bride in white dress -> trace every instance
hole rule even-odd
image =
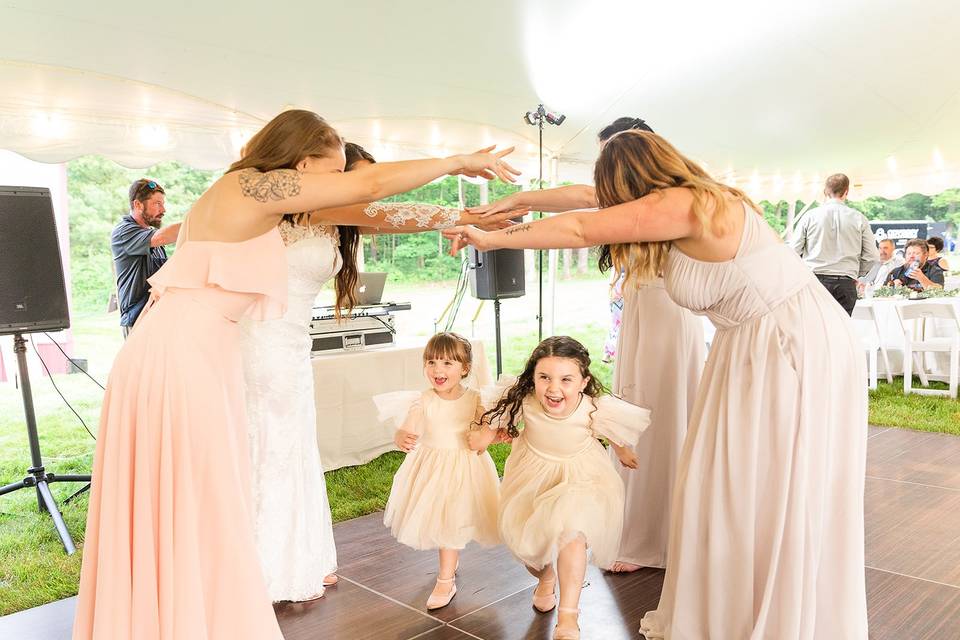
[[[324,285],[336,276],[337,306],[346,310],[353,306],[353,287],[357,277],[355,253],[360,233],[413,232],[448,227],[462,220],[460,210],[430,205],[406,203],[377,203],[339,208],[286,217],[280,226],[288,260],[288,306],[284,318],[262,322],[243,322],[245,373],[250,451],[252,460],[255,537],[268,590],[273,601],[302,601],[322,597],[325,587],[336,583],[337,558],[323,470],[318,450],[313,372],[310,362],[311,340],[308,330],[314,301]],[[372,157],[360,148],[348,143],[346,171],[373,162]],[[330,172],[345,168],[331,159]],[[477,215],[463,214],[463,219],[479,220]]]

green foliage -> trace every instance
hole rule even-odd
[[[440,232],[426,232],[413,234],[394,234],[363,237],[363,244],[367,271],[390,271],[392,282],[423,282],[456,279],[460,273],[461,261],[459,257],[447,255],[447,244],[441,241]],[[453,207],[461,207],[460,182],[456,176],[448,176],[417,189],[385,199],[389,202],[414,202]],[[467,207],[480,205],[480,186],[463,180],[462,184],[463,206]],[[489,201],[492,202],[518,190],[516,186],[496,180],[489,184]]]
[[[862,212],[870,220],[925,220],[937,222],[944,221],[960,224],[960,189],[950,189],[933,197],[915,193],[905,195],[897,200],[890,200],[880,197],[871,197],[861,201],[849,201],[850,206]]]
[[[176,162],[164,162],[144,170],[129,170],[99,156],[86,156],[67,163],[67,176],[70,228],[73,307],[76,312],[103,311],[115,286],[110,245],[110,236],[114,225],[129,211],[128,188],[133,181],[141,177],[150,177],[164,187],[167,213],[163,222],[171,223],[181,219],[196,200],[219,175],[214,172],[195,170]]]
[[[956,227],[960,227],[960,188],[949,189],[933,197],[931,205],[934,210],[942,215],[941,219],[952,223]]]
[[[787,203],[783,201],[778,202],[774,204],[766,200],[762,200],[759,204],[762,210],[764,218],[771,227],[779,233],[783,232],[785,228],[786,218]]]

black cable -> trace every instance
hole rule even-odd
[[[40,361],[50,380],[54,388],[60,396],[63,401],[74,414],[87,432],[94,441],[97,439],[87,426],[85,422],[77,411],[76,411],[65,397],[56,384],[54,379],[48,367],[37,349],[31,334],[30,341],[35,353]]]
[[[374,319],[381,323],[391,334],[396,334],[395,328],[391,326],[381,318],[376,315],[370,315],[369,317]]]
[[[64,356],[72,365],[83,373],[102,389],[105,391],[105,387],[94,378],[74,360],[68,356],[56,340],[53,339],[48,333],[44,332],[44,334],[61,352]]]

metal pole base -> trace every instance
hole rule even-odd
[[[22,334],[18,333],[14,335],[14,350],[17,357],[32,466],[27,471],[28,475],[22,480],[0,488],[0,495],[4,495],[20,489],[35,488],[37,495],[38,507],[41,512],[45,511],[49,513],[67,554],[71,555],[76,552],[76,548],[49,487],[50,482],[90,482],[90,475],[67,475],[59,476],[45,471],[42,461],[31,390],[25,355],[26,351],[25,341]]]

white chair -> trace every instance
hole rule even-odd
[[[956,399],[958,395],[958,370],[960,370],[960,315],[952,302],[924,301],[897,306],[897,311],[904,328],[904,394],[915,393],[925,395],[944,395]],[[949,353],[949,390],[917,389],[912,388],[913,355],[926,352]],[[941,319],[951,321],[956,329],[955,335],[944,337],[924,337],[927,319]],[[920,332],[907,330],[907,321],[914,321],[920,323]],[[921,364],[920,373],[924,372]]]
[[[879,329],[873,307],[869,305],[857,304],[854,309],[852,316],[868,358],[868,378],[869,388],[874,391],[877,387],[877,352],[883,350],[887,373],[888,382],[892,382],[889,362],[886,358],[886,352],[882,348]]]

